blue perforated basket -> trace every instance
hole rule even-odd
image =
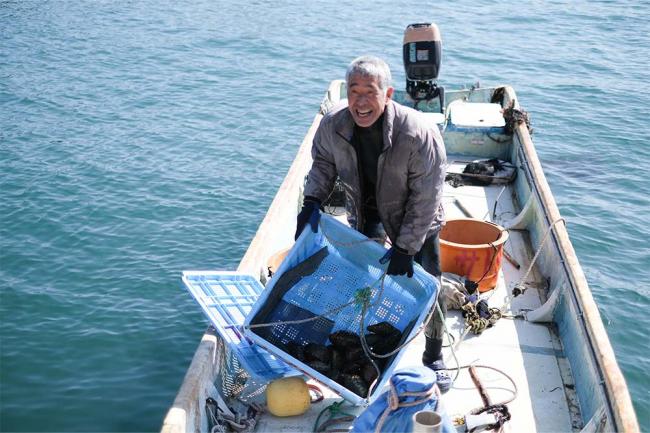
[[[386,249],[328,215],[322,215],[319,231],[314,234],[308,227],[301,235],[253,307],[245,322],[246,326],[326,316],[305,323],[297,324],[280,324],[269,327],[255,327],[246,329],[246,335],[256,343],[333,389],[355,405],[367,404],[386,384],[403,350],[389,360],[371,396],[358,395],[292,356],[286,349],[289,342],[327,344],[329,334],[339,330],[347,330],[360,334],[361,307],[356,303],[334,313],[328,313],[347,303],[354,302],[359,290],[371,286],[371,306],[364,320],[364,326],[386,321],[403,332],[402,342],[410,339],[419,329],[435,301],[439,288],[438,281],[416,264],[414,277],[386,277],[382,293],[380,293],[380,279],[387,265],[380,265],[379,260],[386,253]]]

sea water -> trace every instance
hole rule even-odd
[[[391,65],[397,87],[403,88],[402,35],[406,24],[434,20],[441,28],[444,52],[440,83],[446,87],[509,84],[516,89],[521,105],[531,113],[536,147],[627,382],[643,429],[650,430],[648,327],[650,264],[650,146],[648,74],[650,5],[646,2],[491,2],[355,1],[319,2],[131,1],[0,0],[0,431],[156,431],[176,393],[207,322],[179,282],[183,269],[235,269],[283,178],[331,80],[343,78],[347,63],[360,54],[382,55]]]

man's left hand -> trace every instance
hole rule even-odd
[[[387,271],[387,275],[407,275],[410,279],[414,274],[413,267],[414,256],[409,254],[405,251],[397,247],[393,246],[393,250],[391,256],[389,265]]]

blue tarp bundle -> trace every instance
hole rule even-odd
[[[439,400],[439,394],[432,390],[436,382],[436,374],[428,368],[420,366],[398,370],[390,379],[390,387],[359,415],[353,424],[352,433],[363,433],[376,431],[378,424],[382,433],[397,432],[411,432],[413,428],[413,417],[415,413],[424,410],[437,412],[442,418],[442,433],[457,433],[451,420],[444,411]],[[409,406],[400,406],[403,404],[414,404]],[[404,395],[406,394],[421,394],[419,395]]]

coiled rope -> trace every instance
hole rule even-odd
[[[496,323],[503,315],[500,309],[492,307],[488,308],[489,316],[486,318],[482,317],[477,310],[476,305],[472,302],[468,302],[461,307],[465,317],[465,324],[468,329],[476,335],[480,335],[484,330],[496,324]]]
[[[326,432],[348,432],[350,429],[343,429],[327,430],[327,427],[341,423],[353,422],[356,416],[344,411],[343,407],[342,407],[346,400],[342,400],[339,402],[335,402],[323,409],[317,417],[314,425],[312,431],[317,433]],[[320,420],[325,413],[329,414],[328,417],[321,425]]]
[[[530,125],[530,117],[529,113],[524,110],[514,108],[515,102],[513,99],[508,107],[503,110],[503,116],[505,120],[505,125],[504,130],[507,135],[512,135],[516,126],[522,123],[525,124],[530,134],[532,134],[533,130]]]

